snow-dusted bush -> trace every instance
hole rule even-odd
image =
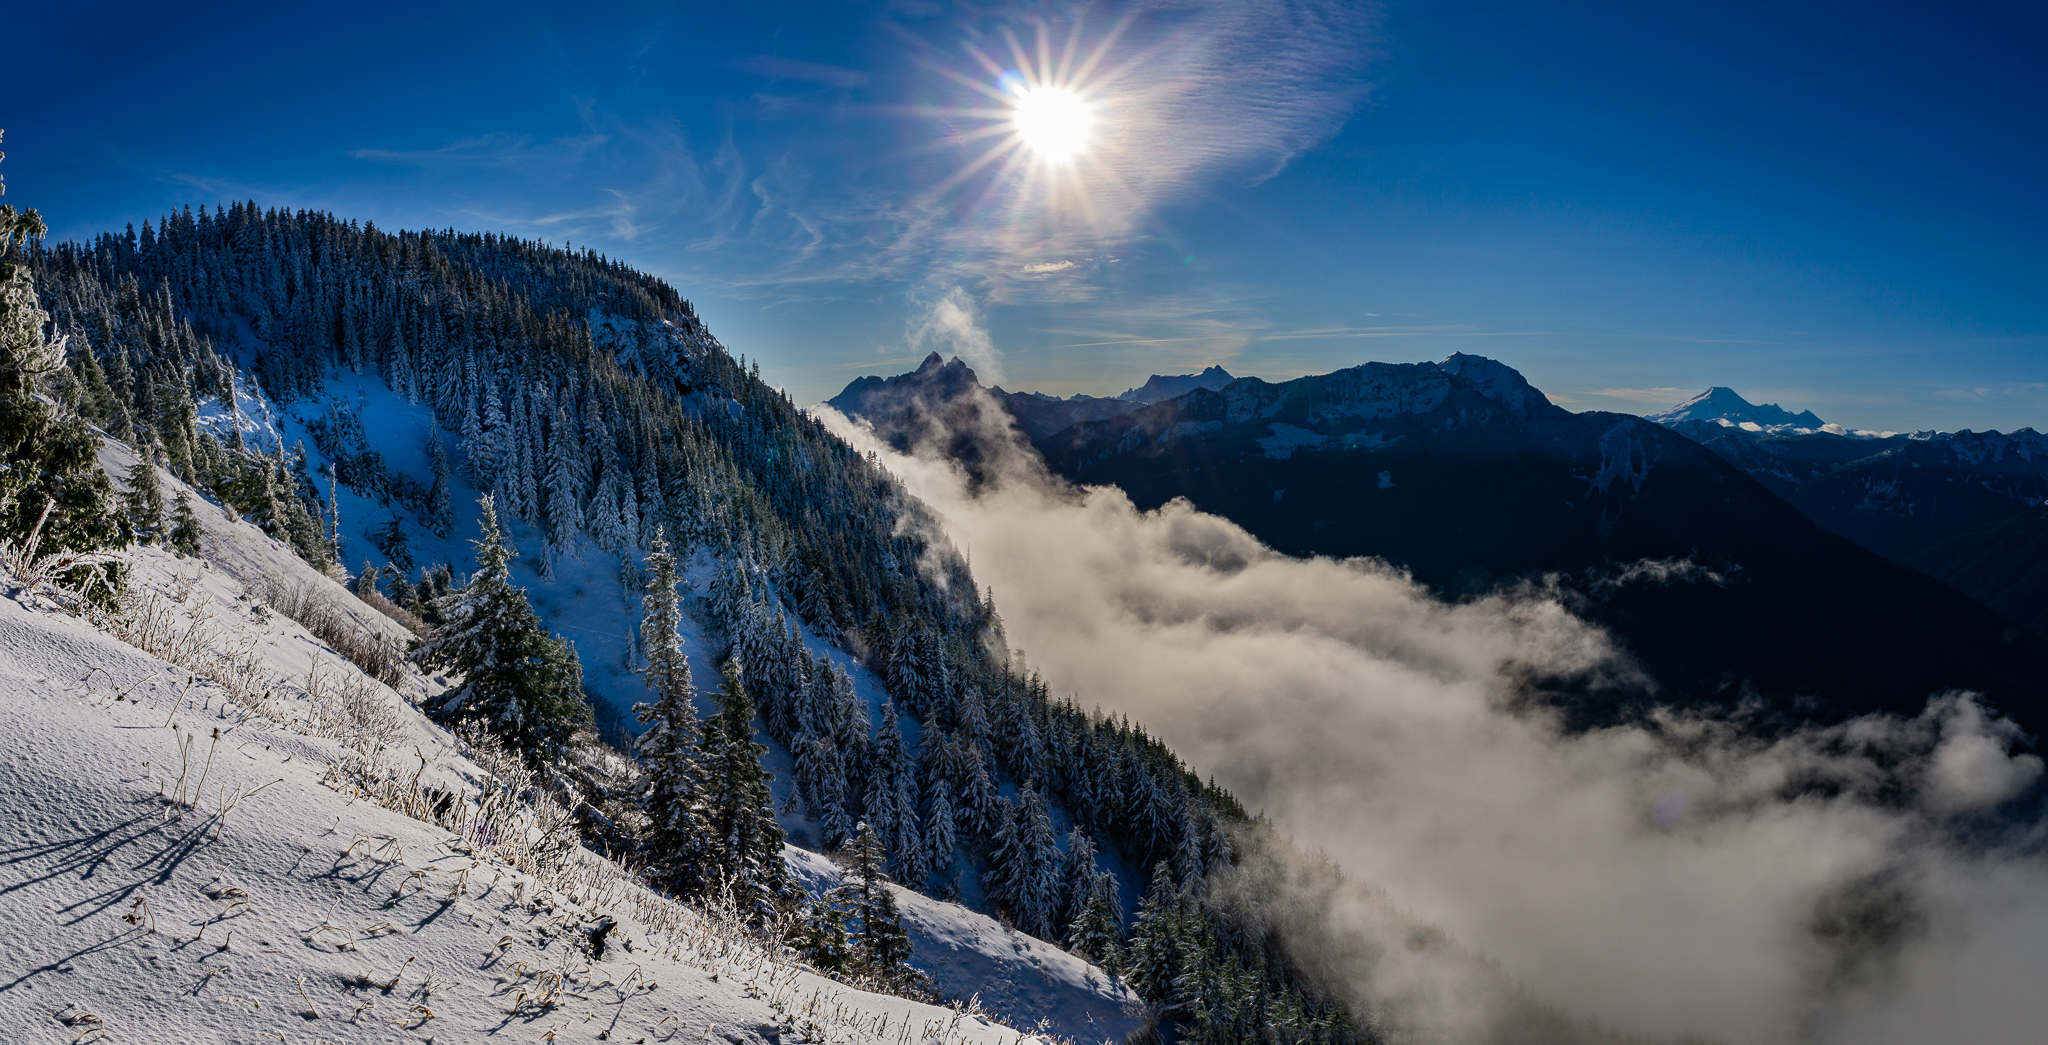
[[[297,622],[371,677],[394,688],[404,679],[403,654],[395,642],[374,632],[336,604],[339,595],[316,584],[291,582],[271,579],[257,595],[272,608]]]
[[[369,677],[348,669],[332,670],[316,658],[302,684],[310,706],[308,729],[313,735],[334,739],[358,754],[368,757],[396,744],[407,735],[405,722],[391,701]]]

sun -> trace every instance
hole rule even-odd
[[[1060,163],[1071,161],[1085,149],[1094,125],[1093,107],[1078,93],[1070,88],[1048,85],[1019,86],[1013,93],[1011,122],[1015,133],[1024,146],[1046,161]]]
[[[948,121],[951,132],[929,147],[963,150],[964,163],[928,190],[936,198],[985,175],[979,203],[987,203],[994,193],[1018,190],[1012,201],[1018,207],[1035,206],[1056,197],[1087,207],[1086,190],[1116,180],[1120,150],[1125,149],[1132,104],[1117,94],[1126,77],[1104,63],[1127,21],[1115,23],[1084,51],[1084,26],[1076,19],[1061,46],[1046,23],[1038,25],[1032,47],[1005,28],[1000,35],[1009,53],[991,53],[970,42],[964,49],[985,75],[935,62],[932,70],[985,99],[985,103],[915,110]]]

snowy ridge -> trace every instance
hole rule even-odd
[[[978,997],[980,1006],[1020,1027],[1047,1029],[1074,1037],[1077,1041],[1120,1040],[1143,1025],[1143,1021],[1129,1014],[1139,1002],[1127,989],[1108,980],[1103,971],[1071,953],[951,903],[889,885],[916,948],[911,963],[932,976],[946,997]],[[784,852],[792,871],[812,894],[820,894],[840,883],[840,868],[819,854],[789,846]]]
[[[0,940],[0,1023],[6,1040],[219,1041],[479,1041],[544,1034],[558,1041],[633,1040],[1021,1042],[1029,1036],[972,1012],[849,989],[697,911],[658,898],[609,862],[576,847],[561,869],[541,874],[509,865],[495,848],[359,797],[380,768],[418,793],[471,794],[488,776],[447,733],[252,592],[272,580],[310,587],[364,627],[395,641],[409,634],[249,524],[207,503],[160,469],[166,493],[192,496],[204,531],[205,562],[144,545],[131,549],[133,599],[169,632],[195,637],[238,664],[236,678],[223,685],[142,652],[78,619],[0,599],[0,801],[21,814],[0,822],[0,845],[14,855],[0,916],[29,929]],[[1060,972],[1059,988],[1003,998],[1039,1025],[1093,1044],[1137,1025],[1119,1017],[1123,995],[1076,958],[1035,940],[1020,948],[1007,930],[975,912],[903,893],[919,946],[948,945],[937,964],[948,991],[971,997],[977,978]],[[336,740],[311,689],[361,693],[381,754]],[[823,857],[790,848],[792,867],[813,878],[832,873]],[[102,463],[118,477],[135,461],[127,447],[107,440]],[[411,675],[400,687],[416,699],[440,685]]]
[[[1211,365],[1197,374],[1177,375],[1151,375],[1143,386],[1129,389],[1115,397],[1120,400],[1143,403],[1151,403],[1178,397],[1196,389],[1219,390],[1236,379],[1221,366]]]

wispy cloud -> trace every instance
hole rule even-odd
[[[832,65],[768,55],[757,55],[740,58],[733,62],[733,68],[775,79],[796,80],[838,88],[862,86],[870,83],[871,77],[864,71]]]
[[[972,297],[956,285],[926,303],[908,323],[905,340],[915,350],[937,351],[944,356],[946,348],[973,367],[982,380],[990,382],[1000,381],[1003,377],[1000,353],[984,327]]]
[[[1703,389],[1687,389],[1675,387],[1654,387],[1650,388],[1604,388],[1576,390],[1585,395],[1655,405],[1674,405],[1700,393]]]

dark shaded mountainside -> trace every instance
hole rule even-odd
[[[2040,634],[2048,635],[2048,503],[2044,503],[1916,553],[1908,562],[1974,595],[1994,609]]]
[[[2048,635],[2048,585],[2023,580],[2043,561],[2011,536],[2048,497],[2048,437],[2026,428],[2014,431],[1890,434],[1856,433],[1820,424],[1741,424],[1730,418],[1710,415],[1666,421],[1671,427],[1718,454],[1826,527],[1894,560],[1910,564],[1956,586],[2017,621]],[[1735,414],[1746,413],[1736,396]]]
[[[1955,686],[1983,691],[2035,733],[2048,722],[2048,645],[1958,590],[1825,530],[1729,461],[1670,428],[1631,415],[1569,412],[1553,405],[1514,370],[1493,360],[1461,354],[1437,363],[1367,365],[1277,384],[1246,377],[1108,417],[1084,420],[1033,442],[1052,470],[1074,482],[1118,485],[1143,509],[1180,497],[1234,521],[1284,554],[1382,557],[1451,598],[1474,595],[1528,579],[1556,576],[1586,616],[1612,629],[1658,681],[1655,697],[1567,696],[1583,721],[1605,721],[1628,710],[1616,701],[1646,699],[1728,707],[1758,698],[1778,720],[1833,719],[1875,709],[1915,714],[1930,695]],[[970,371],[946,377],[948,388],[973,389]],[[942,371],[927,365],[925,385]]]
[[[1034,392],[1007,392],[999,386],[988,389],[986,397],[969,393],[980,388],[977,375],[957,358],[949,363],[934,351],[911,373],[891,377],[867,376],[856,379],[826,404],[847,415],[870,418],[899,450],[939,436],[950,440],[948,449],[956,458],[980,460],[975,442],[988,431],[987,421],[996,420],[999,429],[1005,422],[984,416],[986,402],[993,399],[1026,439],[1040,439],[1078,423],[1110,418],[1199,389],[1219,389],[1235,379],[1220,366],[1212,366],[1196,375],[1152,376],[1146,384],[1110,398],[1078,394],[1065,398]]]

